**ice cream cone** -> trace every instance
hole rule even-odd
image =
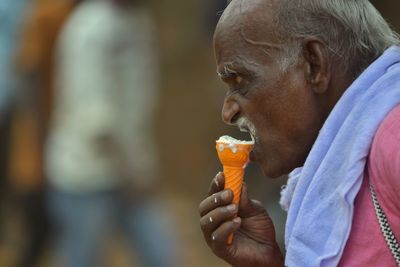
[[[230,188],[233,192],[234,197],[233,200],[233,204],[239,205],[242,186],[244,173],[244,169],[249,161],[249,154],[253,146],[253,142],[240,141],[230,137],[222,138],[216,141],[216,147],[218,155],[220,161],[223,166],[223,171],[225,178],[225,189]],[[233,239],[233,235],[228,236],[228,245],[232,244]]]

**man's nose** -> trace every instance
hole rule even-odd
[[[225,99],[224,104],[222,110],[222,120],[227,124],[231,125],[235,125],[236,121],[239,119],[240,115],[240,108],[239,104],[235,101],[231,99],[227,98],[229,99]]]

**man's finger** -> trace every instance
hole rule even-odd
[[[211,183],[208,190],[208,195],[210,196],[224,189],[224,176],[222,172],[219,172],[211,182]]]
[[[232,202],[233,196],[232,190],[228,189],[214,194],[208,197],[200,203],[199,208],[200,217],[202,217],[206,214],[220,206],[225,206]]]
[[[238,207],[234,204],[230,204],[230,205],[218,208],[213,210],[204,216],[200,219],[200,225],[204,236],[206,240],[211,238],[211,233],[215,231],[222,224],[233,219],[237,214]]]
[[[211,247],[216,255],[222,255],[226,252],[228,244],[228,237],[230,234],[234,234],[241,224],[241,218],[237,217],[232,220],[226,222],[219,227],[213,232],[211,234]]]

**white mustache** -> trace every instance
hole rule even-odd
[[[249,132],[252,138],[256,138],[256,132],[254,124],[249,120],[245,117],[241,117],[237,120],[236,125],[241,131],[244,131]]]

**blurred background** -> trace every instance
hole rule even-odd
[[[178,0],[0,0],[0,266],[10,267],[47,266],[96,266],[181,267],[228,266],[213,255],[203,240],[199,226],[198,204],[205,196],[210,181],[221,168],[215,153],[214,142],[219,136],[227,134],[246,139],[250,138],[223,124],[220,118],[220,111],[225,89],[216,76],[212,45],[212,34],[216,23],[226,4],[225,0],[188,1]],[[265,180],[257,167],[250,164],[246,172],[246,178],[252,197],[262,200],[276,223],[278,239],[282,243],[285,215],[278,206],[280,187],[285,184],[285,177],[275,180]],[[400,20],[397,15],[400,5],[398,0],[372,1],[396,30],[400,31]]]

